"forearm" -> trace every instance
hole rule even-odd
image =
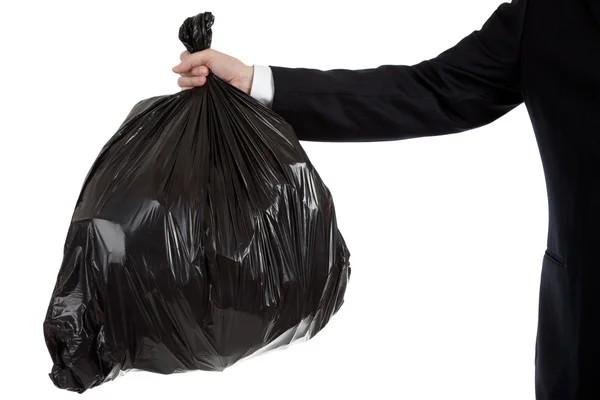
[[[520,98],[516,92],[514,98],[495,103],[494,97],[478,90],[463,90],[445,81],[453,78],[428,61],[414,66],[382,66],[377,68],[357,71],[343,70],[322,71],[309,69],[295,69],[272,67],[275,86],[272,108],[291,124],[300,140],[327,141],[370,141],[393,140],[453,133],[475,128],[491,122],[520,103]]]
[[[385,65],[377,68],[353,71],[341,69],[326,71],[302,68],[271,67],[273,81],[271,107],[291,124],[299,139],[319,141],[368,141],[389,140],[454,133],[476,128],[491,122],[510,111],[522,102],[519,67],[520,43],[525,18],[526,0],[514,0],[500,6],[479,31],[472,32],[453,47],[434,58],[412,66],[401,65],[397,66]]]

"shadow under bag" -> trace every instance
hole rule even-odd
[[[50,376],[57,387],[82,393],[133,369],[165,374],[194,370],[222,370],[242,359],[314,337],[341,307],[350,274],[348,250],[338,228],[331,194],[311,164],[290,125],[264,105],[210,73],[204,86],[140,101],[100,153],[84,182],[68,231],[62,262],[43,326],[46,343],[54,364]],[[178,36],[191,53],[210,47],[213,14],[205,13],[186,19]]]

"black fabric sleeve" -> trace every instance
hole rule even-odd
[[[519,72],[520,46],[527,0],[514,0],[498,7],[481,29],[473,32],[454,46],[434,58],[412,66],[384,65],[372,69],[358,70],[339,69],[324,71],[314,69],[271,66],[275,87],[272,109],[291,124],[300,140],[317,141],[381,141],[456,133],[485,125],[497,119],[523,102]]]

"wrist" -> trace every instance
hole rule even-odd
[[[244,76],[243,82],[244,82],[242,90],[247,94],[250,95],[252,87],[254,75],[254,65],[250,66],[246,66]]]

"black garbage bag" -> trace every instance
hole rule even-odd
[[[54,363],[50,376],[57,387],[82,393],[130,370],[141,370],[165,374],[195,370],[221,371],[242,359],[314,337],[341,307],[350,273],[349,252],[337,227],[333,200],[298,141],[291,127],[280,117],[243,92],[210,74],[205,85],[173,94],[146,99],[136,104],[112,139],[103,148],[85,180],[68,231],[62,263],[43,326],[47,347]],[[213,14],[205,13],[186,19],[180,30],[180,38],[190,52],[210,47]]]

